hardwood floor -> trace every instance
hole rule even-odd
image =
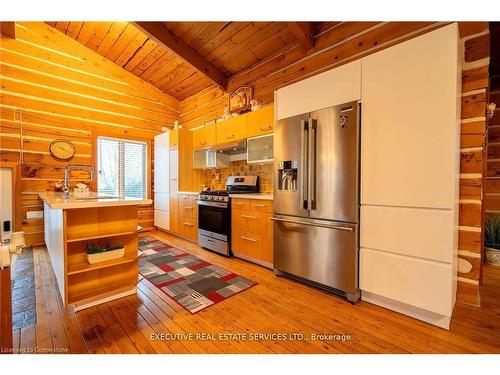
[[[456,304],[450,332],[362,301],[353,306],[342,298],[291,280],[277,277],[269,270],[242,260],[222,257],[204,250],[196,245],[155,230],[147,234],[184,249],[205,260],[258,282],[256,286],[194,315],[189,313],[144,279],[138,282],[138,294],[74,313],[72,308],[63,308],[46,248],[34,249],[37,314],[37,325],[14,331],[15,351],[22,353],[45,352],[66,353],[500,353],[500,269],[486,266],[482,291],[483,308]],[[214,340],[207,336],[220,333],[246,334],[299,333],[309,338],[311,334],[329,334],[350,335],[350,340],[334,341],[324,337],[314,340],[281,340],[279,336],[261,340]],[[153,340],[155,334],[179,335],[177,340]],[[206,334],[206,340],[196,340],[196,334]]]

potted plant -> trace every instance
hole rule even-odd
[[[500,266],[500,215],[493,215],[487,217],[485,221],[485,235],[484,240],[486,260],[487,263],[497,266]]]
[[[87,260],[90,264],[94,264],[111,260],[116,259],[123,257],[125,252],[124,248],[122,244],[114,244],[112,245],[108,243],[103,247],[97,245],[93,243],[89,243],[86,248],[87,252]]]

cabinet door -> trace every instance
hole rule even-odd
[[[270,105],[259,110],[247,113],[247,137],[252,137],[272,133],[274,128],[274,106]]]
[[[240,116],[232,118],[228,120],[218,123],[217,126],[216,138],[217,144],[221,144],[228,143],[240,140],[245,138],[246,134],[246,115],[240,115]]]
[[[154,191],[161,193],[168,193],[169,191],[169,133],[163,133],[158,135],[154,139]]]
[[[179,233],[179,228],[178,224],[179,220],[178,209],[178,195],[176,194],[172,194],[171,192],[170,196],[169,207],[169,212],[170,220],[169,230],[174,233]]]
[[[208,147],[214,145],[216,141],[216,124],[212,125],[208,125],[193,131],[193,148],[195,149]]]
[[[247,163],[273,163],[273,133],[268,135],[260,136],[252,138],[247,138]]]
[[[361,204],[452,209],[455,205],[458,176],[459,135],[459,102],[458,33],[456,23],[402,43],[362,59],[361,183]]]
[[[170,131],[169,144],[171,149],[176,148],[178,148],[179,140],[179,130],[177,129]]]

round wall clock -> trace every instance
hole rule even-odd
[[[70,141],[61,139],[56,139],[50,144],[49,149],[51,155],[57,159],[62,160],[70,160],[74,156],[75,152],[75,147]]]

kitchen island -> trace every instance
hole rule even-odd
[[[150,199],[140,199],[128,197],[116,197],[90,193],[84,197],[76,197],[72,194],[66,199],[63,193],[48,192],[38,194],[44,203],[44,214],[45,240],[64,306],[74,306],[75,310],[79,310],[131,294],[135,294],[138,277],[137,206],[153,203]],[[94,244],[101,247],[108,245],[123,245],[124,255],[120,258],[92,264],[88,263],[86,249],[88,244]]]

